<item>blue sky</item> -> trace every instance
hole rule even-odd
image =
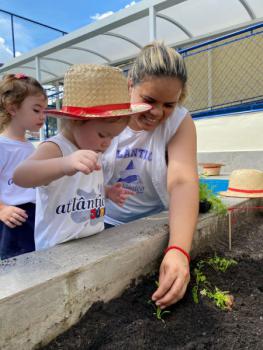
[[[70,32],[105,17],[126,7],[131,6],[141,0],[62,0],[45,0],[41,1],[35,0],[0,0],[0,10],[4,10],[37,21],[66,32]],[[45,29],[22,20],[14,18],[16,53],[17,56],[32,49],[57,38],[60,34],[51,30]],[[11,33],[10,16],[7,15],[0,11],[0,63],[4,63],[12,58],[12,40]]]

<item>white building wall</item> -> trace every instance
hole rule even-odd
[[[212,162],[225,164],[221,171],[221,174],[228,174],[235,169],[248,168],[253,168],[263,170],[263,112],[257,112],[255,113],[251,113],[235,114],[235,115],[195,120],[195,123],[197,131],[198,157],[198,162]],[[200,172],[202,170],[200,166]]]
[[[197,144],[198,152],[218,152],[241,151],[263,151],[263,112],[258,112],[254,113],[249,113],[235,114],[226,116],[209,118],[195,120],[195,123],[197,131]]]

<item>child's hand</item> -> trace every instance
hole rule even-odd
[[[20,226],[25,222],[28,217],[25,210],[22,209],[14,206],[11,206],[3,205],[0,210],[0,220],[6,225],[11,228],[15,228],[16,226]]]
[[[77,151],[76,151],[70,155],[62,158],[64,175],[65,174],[70,176],[75,174],[79,171],[87,175],[96,170],[100,170],[102,168],[101,167],[98,163],[98,159],[99,155],[95,152],[90,150],[79,150]]]
[[[121,206],[123,206],[125,201],[130,195],[134,195],[135,193],[134,191],[123,188],[123,187],[122,183],[119,182],[111,186],[107,186],[106,191],[106,196],[118,205]]]

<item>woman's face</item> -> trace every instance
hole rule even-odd
[[[142,130],[151,131],[153,130],[170,116],[178,102],[183,88],[182,82],[178,78],[164,77],[149,77],[142,82],[134,86],[130,83],[129,89],[131,98],[130,102],[133,103],[145,102],[151,105],[152,109],[141,114],[131,117],[129,125],[132,129],[139,131]]]

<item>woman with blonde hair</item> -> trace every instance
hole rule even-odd
[[[169,243],[160,267],[159,286],[151,298],[163,309],[183,298],[190,279],[189,264],[190,258],[189,254],[195,229],[198,212],[198,178],[196,158],[196,135],[194,123],[188,111],[182,105],[186,91],[187,73],[183,59],[174,49],[170,48],[159,42],[155,42],[144,47],[136,59],[129,74],[130,103],[146,102],[153,108],[131,119],[128,125],[120,135],[114,139],[111,146],[105,153],[103,158],[105,175],[108,184],[121,183],[124,188],[134,191],[135,195],[129,197],[121,208],[107,199],[105,223],[109,227],[118,225],[160,212],[169,207],[169,224],[170,228]],[[165,161],[166,151],[168,155],[168,166]]]

